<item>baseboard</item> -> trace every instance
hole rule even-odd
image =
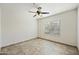
[[[57,43],[65,45],[70,46],[77,48],[77,46],[74,46],[63,43],[54,41],[47,39],[39,37],[36,37],[29,40],[26,40],[21,42],[15,43],[7,46],[1,47],[1,49],[7,47],[14,45],[19,44],[23,42],[27,42],[35,39],[40,39],[47,40],[48,41]]]
[[[38,38],[36,37],[28,40],[27,40],[16,43],[11,44],[6,46],[1,47],[1,49],[4,48],[11,46],[18,44],[25,42],[36,39]]]
[[[57,43],[62,44],[67,46],[71,46],[77,48],[77,46],[75,46],[63,43],[55,41],[54,41],[47,39],[39,37],[36,38],[46,40],[48,41]]]

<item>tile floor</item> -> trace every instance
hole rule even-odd
[[[78,55],[78,53],[77,48],[70,46],[64,45],[57,43],[45,40],[41,39],[32,39],[34,40],[27,41],[13,45],[3,48],[2,47],[2,52],[7,53],[7,55]]]

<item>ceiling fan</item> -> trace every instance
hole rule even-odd
[[[35,8],[38,10],[34,11],[28,11],[31,13],[35,13],[35,15],[33,17],[37,16],[38,14],[38,16],[44,14],[49,14],[49,12],[45,12],[41,11],[42,7],[38,6],[40,7]],[[37,4],[32,4],[35,5]]]

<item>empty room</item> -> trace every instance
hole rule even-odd
[[[78,29],[79,25],[79,4],[77,3],[0,3],[0,55],[78,55],[79,53],[79,27]]]

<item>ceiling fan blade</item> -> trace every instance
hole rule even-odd
[[[41,14],[49,14],[49,12],[41,12]]]
[[[37,12],[29,11],[31,13],[35,13]]]

